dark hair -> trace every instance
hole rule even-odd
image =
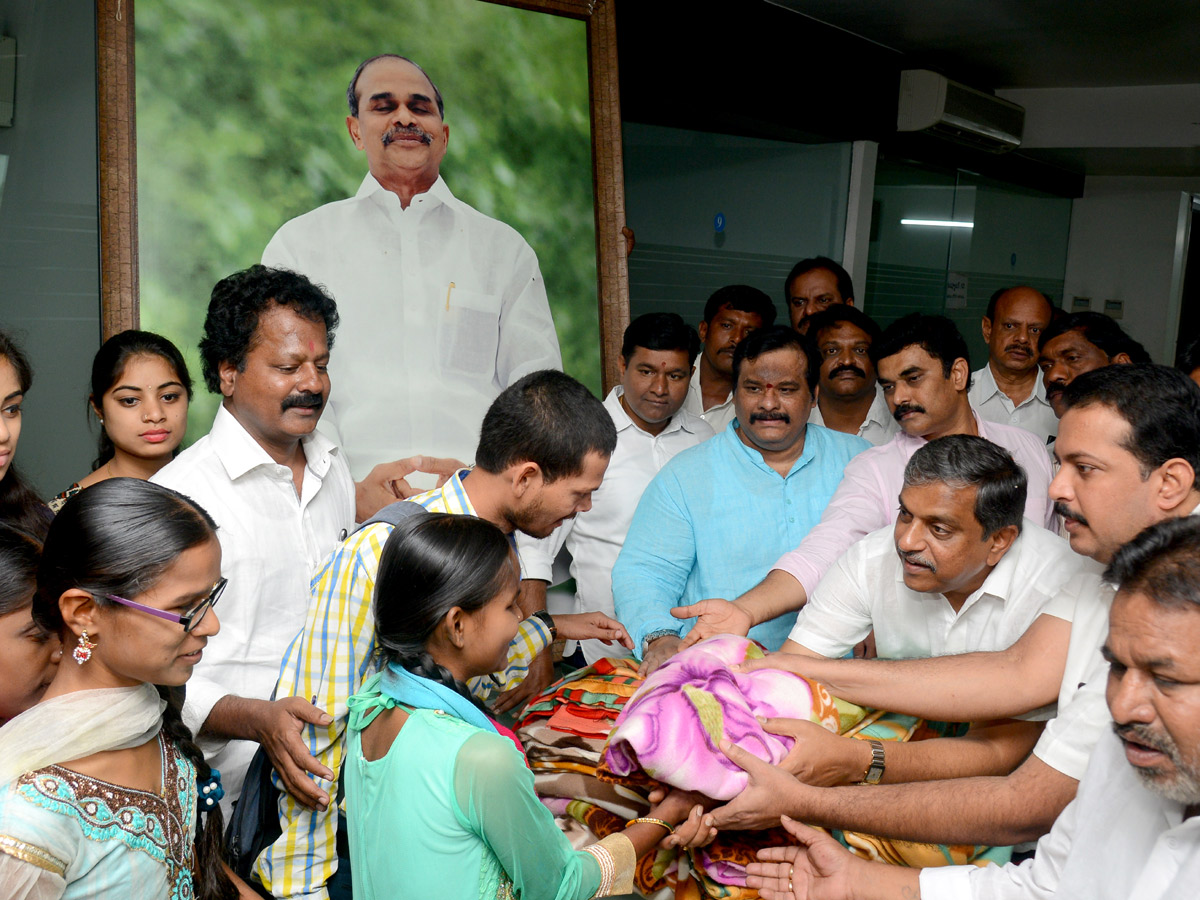
[[[580,383],[562,372],[547,369],[526,375],[503,391],[490,406],[484,417],[475,462],[480,469],[496,475],[515,463],[529,461],[538,465],[546,482],[581,474],[586,456],[591,451],[610,458],[616,446],[616,431],[611,418],[601,403]]]
[[[984,438],[956,433],[927,442],[915,452],[906,465],[903,478],[905,486],[921,486],[936,482],[959,487],[974,486],[977,490],[974,509],[975,517],[982,527],[984,540],[1011,524],[1021,532],[1028,485],[1026,473],[1007,450]]]
[[[694,363],[700,349],[700,341],[696,330],[675,313],[648,313],[635,318],[624,332],[621,355],[626,364],[638,347],[655,351],[680,350],[688,355],[689,365]]]
[[[1143,480],[1169,459],[1182,458],[1200,475],[1200,388],[1183,373],[1168,367],[1151,363],[1103,366],[1078,376],[1064,389],[1063,402],[1066,410],[1100,404],[1114,411],[1130,425],[1129,435],[1121,445],[1138,460]]]
[[[819,357],[812,338],[806,334],[801,334],[789,327],[780,325],[759,329],[752,332],[736,346],[732,360],[735,387],[738,381],[743,361],[756,359],[764,353],[789,347],[797,349],[805,356],[805,378],[811,393],[815,392],[819,378]]]
[[[996,307],[1001,297],[1008,292],[1022,288],[1037,293],[1045,303],[1051,314],[1050,321],[1054,321],[1056,308],[1042,292],[1036,289],[1026,285],[1017,285],[998,289],[990,296],[985,313],[985,317],[990,321],[994,321]]]
[[[0,521],[16,526],[39,537],[44,537],[52,514],[33,488],[27,484],[11,462],[6,472],[0,479]],[[6,359],[15,370],[20,392],[26,395],[33,384],[33,371],[27,357],[9,334],[0,329],[0,358]]]
[[[116,606],[103,597],[110,593],[131,599],[152,588],[183,551],[215,539],[215,523],[204,510],[187,497],[160,485],[132,478],[112,478],[96,484],[68,499],[52,523],[42,553],[33,605],[33,619],[48,632],[62,634],[65,626],[59,605],[61,594],[75,587],[91,593],[98,606]],[[195,886],[196,900],[233,900],[237,892],[219,864],[223,853],[221,811],[216,805],[203,813],[206,821],[197,824]],[[159,692],[167,703],[162,730],[195,765],[199,780],[208,780],[211,770],[181,717],[184,689],[159,686]]]
[[[435,513],[403,520],[390,534],[382,550],[375,585],[373,601],[378,651],[385,661],[396,664],[420,676],[445,684],[487,712],[469,690],[431,656],[426,647],[432,635],[454,606],[470,613],[481,609],[515,578],[509,541],[495,525],[474,516]]]
[[[870,356],[877,369],[880,360],[896,354],[913,345],[919,346],[934,358],[941,361],[944,377],[949,378],[955,361],[960,358],[966,361],[968,373],[971,369],[970,357],[966,343],[955,323],[945,316],[919,313],[911,313],[890,324],[883,332],[879,340],[872,343]],[[968,374],[967,389],[971,387],[972,377]]]
[[[0,617],[29,606],[36,587],[37,570],[42,548],[41,541],[27,532],[0,522]]]
[[[1126,353],[1132,363],[1149,363],[1153,361],[1142,345],[1124,332],[1115,320],[1102,313],[1091,311],[1083,311],[1065,315],[1055,320],[1041,333],[1038,343],[1039,352],[1048,342],[1070,331],[1077,331],[1088,341],[1100,349],[1110,359],[1121,353]]]
[[[1188,516],[1169,519],[1149,526],[1118,550],[1104,573],[1105,580],[1118,586],[1119,590],[1126,592],[1136,591],[1156,603],[1168,607],[1200,606],[1200,520]]]
[[[332,349],[339,318],[335,302],[327,292],[303,275],[287,270],[254,265],[220,280],[214,287],[206,315],[203,334],[199,346],[205,383],[211,392],[220,394],[219,365],[224,362],[233,363],[240,372],[244,370],[246,355],[253,343],[260,317],[272,304],[291,307],[298,316],[313,322],[323,321],[327,334],[327,347]]]
[[[347,99],[351,115],[357,119],[359,112],[359,100],[357,94],[357,83],[364,69],[377,60],[388,58],[398,59],[409,63],[418,69],[430,83],[433,89],[440,117],[444,119],[444,105],[442,96],[436,85],[421,66],[409,58],[394,53],[385,53],[368,58],[358,65],[347,88]]]
[[[825,256],[819,256],[801,260],[793,266],[785,280],[784,287],[784,300],[785,306],[790,303],[790,286],[795,279],[814,270],[824,269],[830,271],[836,278],[838,292],[846,302],[854,299],[854,291],[850,275],[840,264]]]
[[[1190,375],[1194,371],[1200,367],[1200,336],[1198,336],[1182,347],[1177,356],[1175,367],[1186,375]]]
[[[807,334],[813,338],[814,344],[819,343],[818,335],[820,331],[831,328],[843,323],[851,324],[866,333],[873,345],[881,338],[882,332],[878,324],[869,316],[857,308],[846,304],[837,304],[807,318]]]
[[[101,397],[117,382],[130,358],[141,355],[153,355],[164,359],[175,371],[177,380],[183,385],[189,402],[193,395],[192,381],[182,354],[172,342],[163,336],[150,332],[134,330],[125,330],[109,338],[96,353],[93,362],[91,376],[91,392],[88,399],[89,409],[93,411],[101,409]],[[115,448],[102,423],[98,440],[98,455],[91,468],[96,470],[112,459],[115,453]]]
[[[748,285],[738,284],[725,286],[716,290],[708,299],[705,305],[703,321],[709,324],[721,309],[727,307],[736,311],[746,312],[759,315],[762,320],[762,326],[767,327],[774,324],[778,312],[767,294],[758,289]]]

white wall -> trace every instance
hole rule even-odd
[[[44,495],[51,496],[85,474],[95,453],[95,437],[87,431],[85,405],[92,357],[99,345],[99,292],[95,52],[95,11],[91,0],[8,0],[0,10],[0,33],[17,39],[16,101],[14,127],[0,128],[0,156],[8,157],[0,211],[0,327],[11,331],[30,357],[36,378],[27,399],[16,464]]]
[[[1069,310],[1072,297],[1090,297],[1092,310],[1104,312],[1104,300],[1115,299],[1124,301],[1122,327],[1145,346],[1157,362],[1173,363],[1180,285],[1179,258],[1185,248],[1180,228],[1181,212],[1189,207],[1189,193],[1200,192],[1200,178],[1088,177],[1083,197],[1074,201],[1065,280],[1066,305]]]

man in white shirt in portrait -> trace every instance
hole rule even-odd
[[[674,313],[651,313],[636,318],[625,331],[619,364],[621,380],[603,402],[617,429],[617,444],[600,487],[592,495],[592,508],[563,523],[547,538],[538,540],[523,533],[516,535],[527,591],[545,596],[556,554],[565,545],[571,556],[570,574],[577,586],[572,611],[599,611],[614,615],[611,573],[643,491],[655,474],[677,453],[713,436],[714,431],[707,422],[682,408],[700,343],[695,330]],[[590,639],[579,644],[587,664],[601,658],[629,654],[619,645]]]
[[[485,411],[502,390],[530,372],[562,366],[558,343],[536,254],[512,227],[488,217],[455,197],[439,173],[449,137],[441,94],[423,70],[407,58],[387,53],[362,62],[349,84],[347,128],[356,147],[365,153],[369,170],[355,196],[325,205],[283,224],[263,252],[263,263],[303,273],[333,294],[341,312],[341,351],[331,372],[344,389],[331,404],[327,423],[347,451],[354,478],[363,479],[374,466],[402,457],[424,454],[470,461]]]
[[[1054,309],[1044,295],[1030,287],[1020,286],[1000,290],[992,295],[981,324],[983,337],[989,348],[989,357],[986,365],[973,373],[968,399],[983,419],[1000,424],[1021,427],[1036,434],[1044,443],[1057,433],[1058,419],[1047,400],[1038,365],[1039,336],[1050,324]]]
[[[223,397],[210,432],[156,474],[152,480],[190,496],[216,520],[227,587],[220,610],[221,636],[209,644],[189,683],[183,717],[213,767],[221,771],[227,805],[237,799],[257,741],[281,771],[303,769],[326,775],[326,768],[312,760],[299,735],[305,723],[323,724],[329,717],[302,697],[270,700],[286,647],[305,624],[310,576],[354,523],[355,486],[339,447],[315,429],[329,397],[331,384],[327,369],[339,312],[333,300],[303,275],[255,266],[221,280],[213,289],[199,348],[207,388]]]

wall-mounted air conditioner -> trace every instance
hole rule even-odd
[[[1023,131],[1024,107],[960,84],[930,70],[916,69],[902,71],[901,77],[897,126],[897,131],[908,132],[923,131],[989,152],[998,153],[1013,150],[1020,146]]]

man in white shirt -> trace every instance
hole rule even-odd
[[[986,365],[973,373],[969,399],[982,418],[997,423],[1025,428],[1038,436],[1044,443],[1057,432],[1058,419],[1047,400],[1038,369],[1038,338],[1051,322],[1053,308],[1045,296],[1033,288],[1021,286],[999,290],[992,295],[981,324],[983,337],[989,348],[989,357]]]
[[[1019,639],[1062,585],[1077,576],[1085,561],[1061,538],[1023,517],[1027,484],[1025,473],[1005,450],[982,438],[953,434],[930,442],[915,452],[905,468],[897,521],[856,542],[828,571],[799,615],[782,652],[829,658],[842,657],[873,631],[879,659],[915,659],[1006,648]],[[1040,724],[1027,722],[971,728],[968,741],[953,739],[940,750],[926,746],[913,753],[909,744],[896,744],[878,745],[876,780],[899,781],[1010,771],[1027,755],[1041,730]],[[809,783],[817,772],[820,785],[858,783],[874,760],[867,742],[833,736],[819,745],[805,740],[790,757],[799,768],[788,769]]]
[[[806,331],[814,340],[819,353],[820,371],[817,399],[808,422],[862,437],[877,446],[887,443],[900,429],[878,385],[874,364],[870,357],[870,346],[882,335],[878,325],[867,315],[851,305],[838,304],[805,319]]]
[[[1006,777],[960,779],[870,788],[814,788],[793,781],[786,790],[764,781],[712,816],[715,824],[730,828],[776,821],[781,812],[814,824],[898,836],[917,841],[1004,845],[1035,839],[1045,833],[1075,793],[1095,743],[1108,724],[1102,695],[1104,664],[1097,652],[1106,632],[1113,591],[1094,570],[1068,582],[1020,640],[1004,651],[908,661],[814,660],[782,655],[762,662],[767,668],[781,664],[825,684],[832,694],[860,704],[949,721],[976,721],[1018,714],[1058,700],[1058,715],[1050,721],[1029,759]],[[1108,366],[1082,375],[1069,386],[1055,453],[1062,465],[1049,489],[1075,552],[1104,564],[1144,528],[1162,521],[1196,515],[1200,507],[1200,391],[1186,376],[1162,365]]]
[[[729,285],[719,289],[710,296],[706,303],[703,320],[698,329],[701,345],[699,364],[695,366],[683,408],[693,415],[703,419],[718,433],[724,430],[735,416],[733,397],[735,382],[732,363],[735,348],[750,332],[773,325],[776,317],[776,309],[768,296],[758,289],[745,285]]]
[[[221,633],[206,650],[189,683],[183,716],[212,765],[221,771],[228,804],[236,800],[257,742],[262,744],[279,770],[326,772],[306,751],[298,735],[305,723],[324,724],[327,715],[300,696],[270,701],[286,646],[304,625],[311,574],[353,524],[355,487],[338,447],[315,429],[331,390],[327,368],[339,313],[332,299],[303,275],[255,265],[220,281],[213,290],[200,347],[205,384],[223,398],[210,432],[156,474],[152,480],[184,493],[204,507],[217,523],[222,552],[222,572],[229,582],[221,608]]]
[[[1200,524],[1194,519],[1163,521],[1140,534],[1117,554],[1105,576],[1118,585],[1105,646],[1107,708],[1111,715],[1074,800],[1037,847],[1035,858],[1018,865],[913,870],[870,862],[852,856],[826,835],[794,823],[786,823],[801,845],[763,851],[764,863],[750,864],[748,886],[768,889],[764,896],[789,897],[803,884],[805,896],[828,898],[989,898],[993,900],[1041,900],[1050,898],[1100,900],[1167,900],[1194,895],[1200,876],[1200,655]],[[752,755],[734,754],[756,768]]]
[[[558,344],[535,253],[514,229],[481,213],[454,197],[438,172],[449,140],[440,92],[420,68],[405,58],[387,54],[362,62],[349,85],[347,127],[356,147],[365,152],[370,171],[354,197],[328,204],[284,224],[265,248],[263,262],[301,272],[326,287],[340,305],[342,347],[332,372],[343,389],[331,404],[328,422],[347,451],[354,478],[362,479],[374,465],[420,453],[470,461],[485,411],[503,389],[531,371],[562,367]]]
[[[657,472],[677,453],[714,435],[707,422],[682,409],[700,342],[695,331],[674,313],[651,313],[636,318],[624,332],[620,363],[621,383],[608,394],[603,404],[617,429],[617,445],[600,486],[592,495],[592,508],[563,523],[547,538],[538,540],[523,533],[516,535],[527,595],[539,592],[544,597],[547,585],[552,579],[553,560],[564,544],[571,555],[570,573],[576,584],[573,612],[598,611],[614,615],[611,572],[644,489]],[[588,664],[607,656],[628,655],[622,646],[589,639],[579,645]]]

